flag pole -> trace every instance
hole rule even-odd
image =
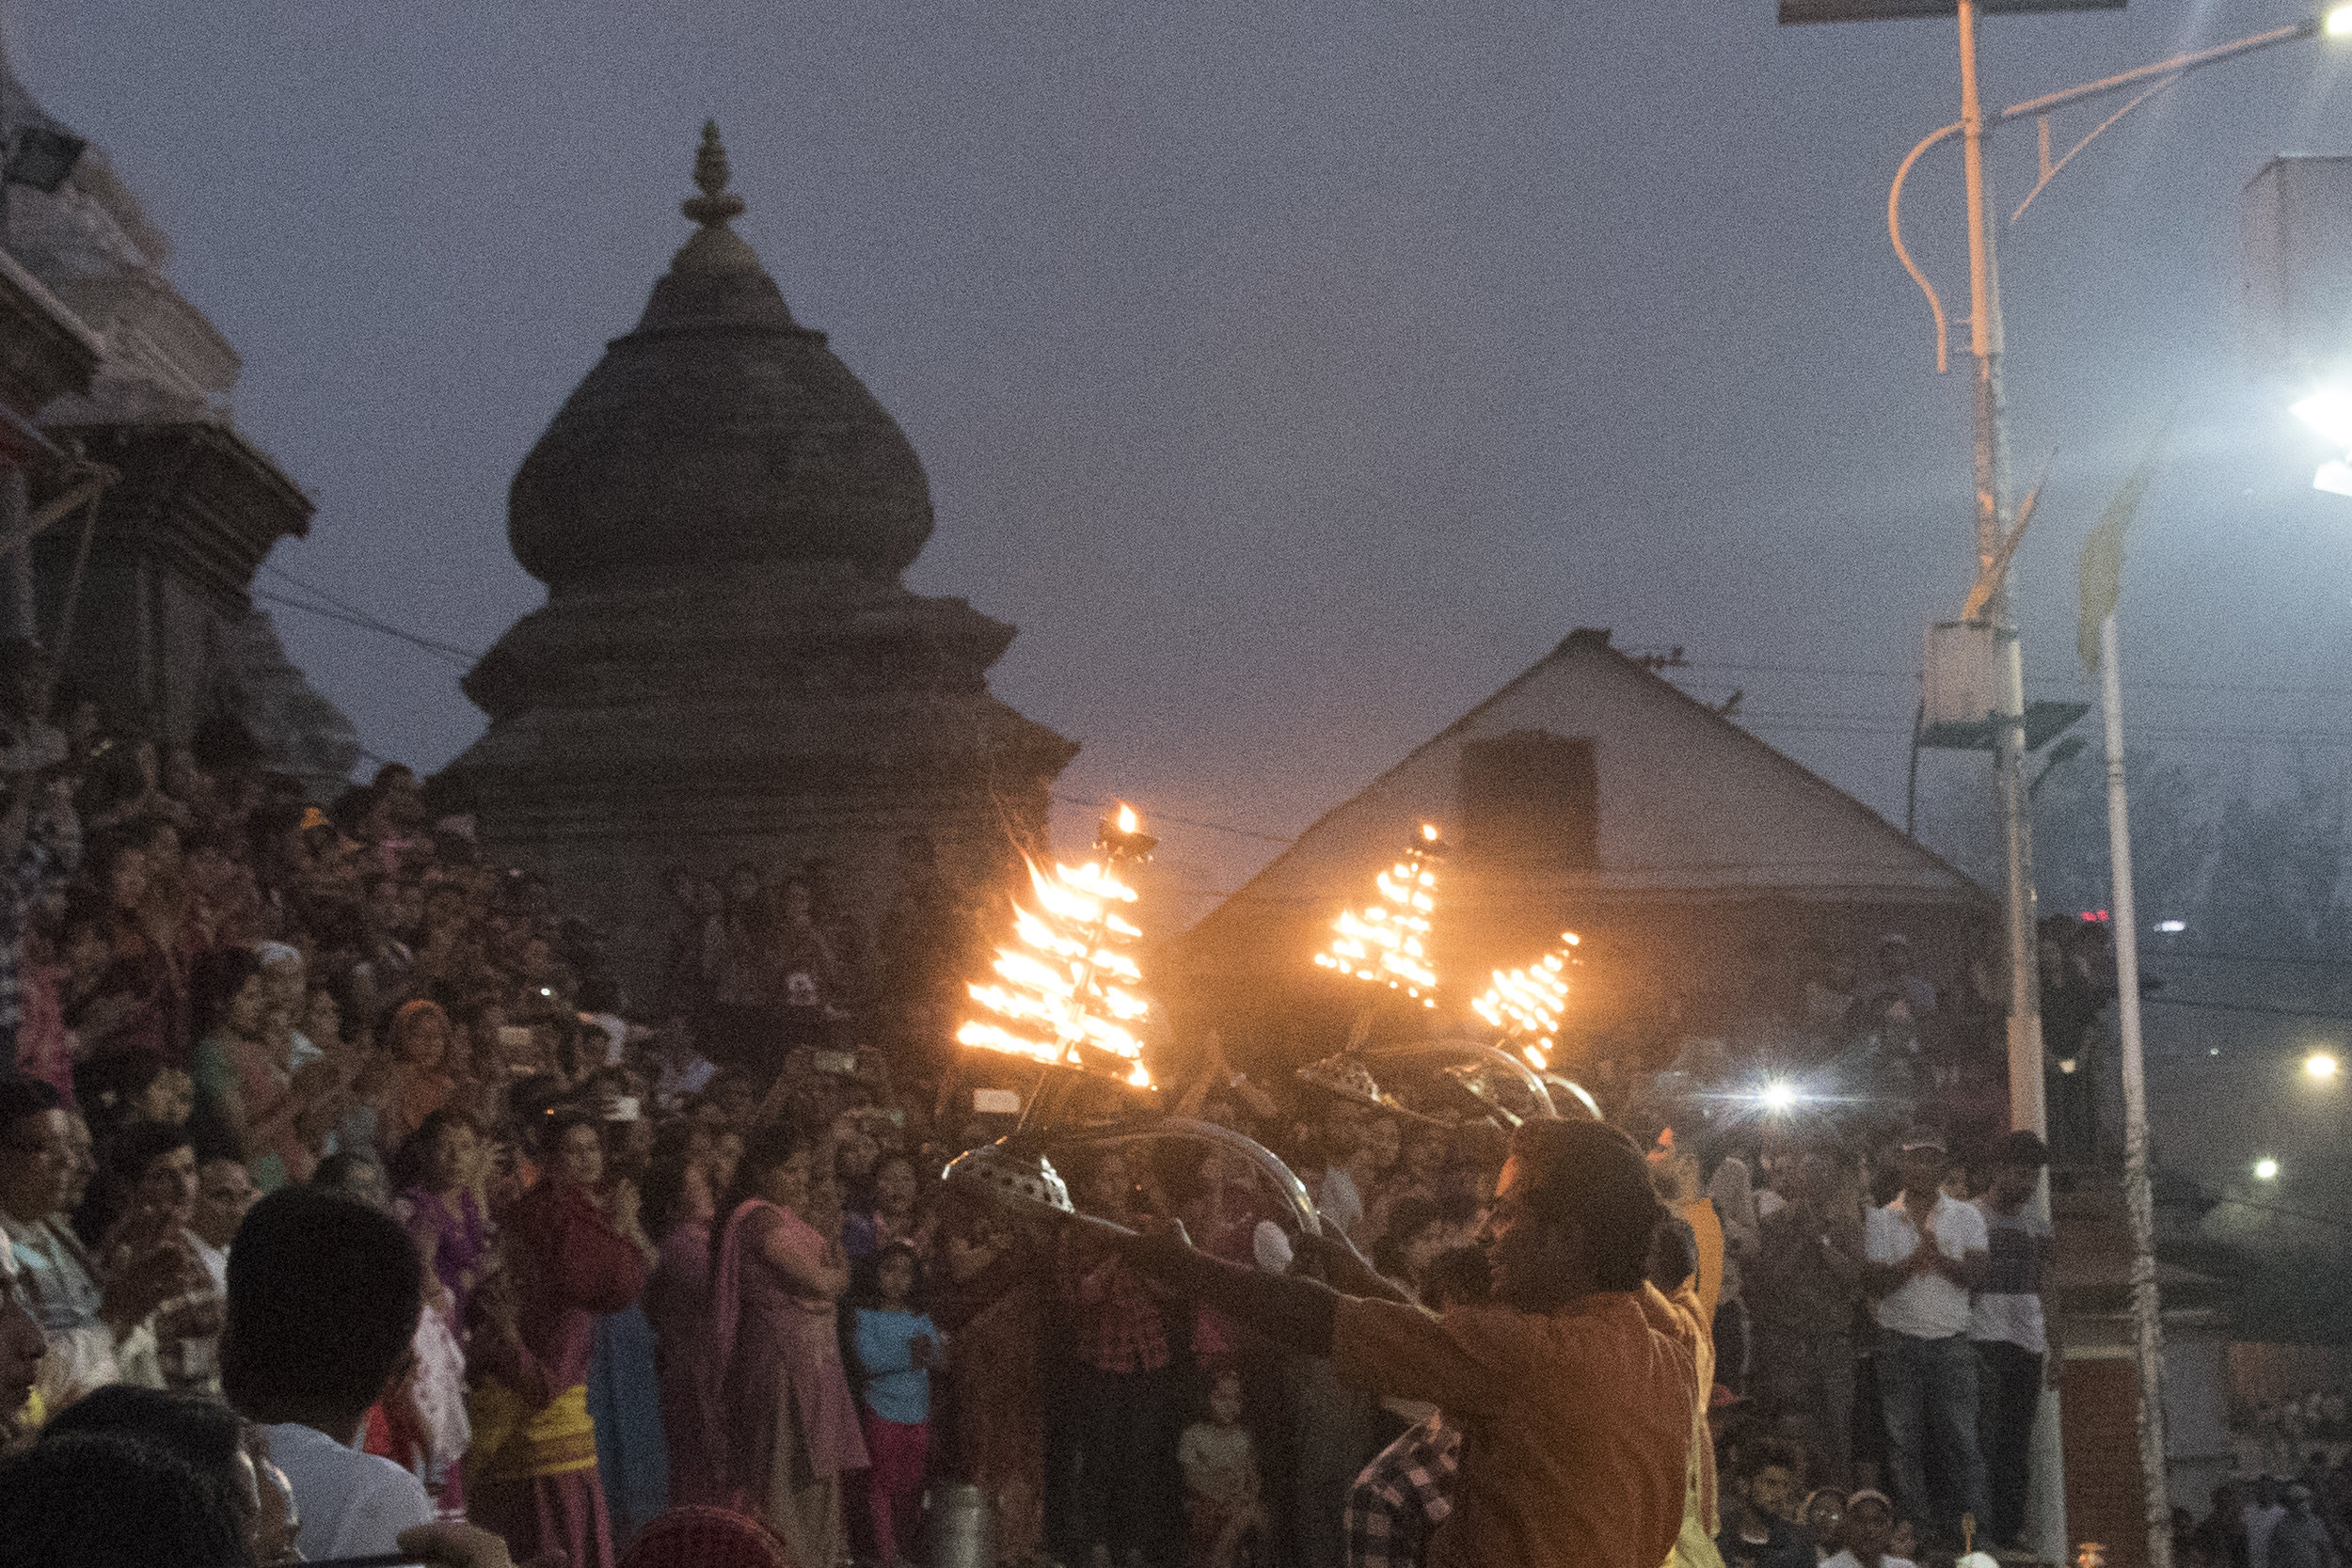
[[[2171,1568],[2171,1528],[2163,1404],[2163,1353],[2159,1298],[2155,1275],[2153,1221],[2137,948],[2137,926],[2130,846],[2116,616],[2110,608],[2100,624],[2099,647],[2107,780],[2109,841],[2112,880],[2110,924],[2116,953],[2124,1117],[2124,1181],[2132,1253],[2130,1268],[2131,1307],[2139,1393],[2137,1424],[2149,1568]]]

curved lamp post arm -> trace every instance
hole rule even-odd
[[[1900,228],[1899,204],[1905,181],[1917,160],[1934,145],[1963,129],[1958,121],[1931,133],[1914,147],[1901,163],[1890,186],[1887,204],[1887,223],[1890,239],[1899,260],[1926,296],[1934,321],[1937,374],[1945,373],[1947,368],[1947,319],[1937,293],[1906,246]]]
[[[1987,118],[1987,128],[2030,118],[2041,120],[2040,178],[2010,216],[2013,224],[2073,157],[2138,105],[2174,84],[2190,71],[2287,42],[2320,36],[2326,24],[2316,17],[2203,50],[2190,52],[2020,103]],[[1887,210],[1889,238],[1900,262],[1928,299],[1935,328],[1937,373],[1945,373],[1948,363],[1948,322],[1938,294],[1911,254],[1902,236],[1899,211],[1902,190],[1913,166],[1929,150],[1964,128],[1957,121],[1930,134],[1912,149],[1899,166],[1889,189]],[[2141,90],[2053,163],[2049,156],[2047,115],[2059,108],[2137,87]]]

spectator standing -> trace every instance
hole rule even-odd
[[[644,1259],[595,1196],[603,1173],[603,1143],[596,1122],[573,1110],[548,1117],[542,1179],[516,1205],[510,1231],[508,1263],[514,1274],[511,1315],[502,1309],[487,1344],[478,1333],[472,1347],[493,1374],[503,1396],[472,1418],[476,1433],[504,1432],[505,1441],[475,1444],[481,1465],[466,1485],[472,1513],[527,1558],[554,1552],[575,1568],[612,1568],[610,1513],[597,1472],[596,1435],[587,1406],[586,1372],[596,1314],[620,1310],[643,1292]]]
[[[1066,1519],[1057,1521],[1065,1536],[1057,1555],[1064,1562],[1084,1560],[1097,1542],[1107,1546],[1115,1562],[1136,1551],[1152,1568],[1172,1568],[1180,1554],[1182,1501],[1175,1450],[1179,1432],[1175,1362],[1168,1312],[1151,1284],[1115,1249],[1075,1230],[1063,1233],[1059,1277],[1071,1325],[1074,1380],[1071,1403],[1077,1470]],[[1082,1168],[1081,1210],[1108,1218],[1127,1218],[1130,1183],[1124,1162],[1115,1153],[1099,1152]]]
[[[1865,1284],[1880,1293],[1875,1314],[1880,1332],[1876,1370],[1888,1443],[1889,1468],[1900,1506],[1926,1530],[1957,1543],[1960,1514],[1990,1517],[1984,1462],[1979,1445],[1978,1361],[1969,1338],[1972,1291],[1983,1284],[1989,1262],[1986,1220],[1976,1207],[1945,1197],[1939,1189],[1949,1160],[1941,1135],[1916,1130],[1899,1146],[1902,1189],[1889,1205],[1868,1212],[1865,1236]],[[1925,1454],[1931,1443],[1938,1449],[1940,1470],[1958,1496],[1940,1510],[1929,1494]],[[1850,1532],[1855,1516],[1849,1501]]]
[[[2273,1477],[2265,1475],[2259,1478],[2243,1507],[2242,1515],[2249,1568],[2269,1568],[2269,1544],[2274,1530],[2286,1511],[2279,1497],[2279,1485]]]
[[[1976,1202],[1989,1231],[1989,1259],[1984,1281],[1972,1302],[1970,1335],[1979,1359],[1980,1438],[1992,1509],[1984,1522],[1988,1538],[2000,1544],[2018,1544],[2024,1528],[2032,1428],[2043,1386],[2056,1384],[2059,1364],[2052,1338],[2058,1323],[2048,1305],[2050,1226],[2030,1210],[2049,1153],[2042,1139],[2030,1131],[2017,1131],[2001,1144],[1989,1188]]]
[[[843,1553],[842,1477],[869,1463],[843,1369],[834,1306],[849,1285],[849,1270],[838,1239],[818,1232],[803,1213],[811,1206],[812,1141],[796,1126],[780,1122],[759,1129],[747,1141],[737,1173],[736,1197],[722,1235],[712,1285],[715,1358],[722,1374],[729,1439],[729,1479],[739,1505],[784,1537],[801,1564],[833,1564]]]
[[[1855,1347],[1851,1330],[1862,1299],[1864,1245],[1862,1200],[1850,1162],[1831,1148],[1810,1148],[1786,1164],[1786,1202],[1758,1222],[1759,1251],[1747,1272],[1747,1294],[1754,1325],[1760,1401],[1771,1416],[1796,1424],[1825,1478],[1842,1486],[1851,1480],[1852,1411],[1855,1394]]]
[[[1044,1541],[1045,1440],[1039,1359],[1043,1329],[1045,1284],[1037,1248],[1025,1243],[998,1216],[970,1202],[954,1202],[942,1227],[946,1287],[936,1315],[949,1335],[948,1471],[978,1487],[993,1517],[999,1560],[1016,1562],[1035,1554]]]
[[[1406,1568],[1422,1560],[1430,1532],[1453,1512],[1463,1436],[1459,1423],[1448,1423],[1441,1409],[1434,1412],[1393,1441],[1367,1465],[1351,1488],[1343,1519],[1347,1568]],[[1432,1261],[1422,1304],[1441,1316],[1454,1307],[1485,1306],[1490,1295],[1490,1275],[1486,1252],[1474,1245],[1450,1249]]]
[[[464,1111],[446,1107],[427,1116],[400,1151],[391,1177],[398,1190],[391,1211],[411,1232],[433,1277],[427,1284],[444,1296],[450,1320],[460,1325],[467,1322],[473,1292],[490,1261],[491,1229],[474,1188],[483,1147],[476,1122]]]
[[[711,1335],[709,1286],[715,1200],[707,1169],[709,1138],[706,1130],[679,1121],[659,1133],[644,1183],[642,1223],[657,1248],[643,1305],[656,1338],[656,1370],[660,1381],[662,1425],[667,1449],[671,1506],[720,1506],[726,1498],[724,1438]]]
[[[930,1369],[944,1362],[944,1338],[919,1305],[920,1261],[911,1242],[885,1243],[866,1266],[866,1285],[851,1312],[850,1336],[858,1376],[863,1434],[869,1458],[867,1491],[875,1554],[882,1568],[898,1568],[907,1560],[899,1548],[917,1539],[930,1442]]]

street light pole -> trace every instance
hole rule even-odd
[[[2003,838],[2006,965],[2009,984],[2006,1037],[2011,1126],[2046,1139],[2046,1102],[2039,987],[2037,901],[2032,864],[2030,801],[2024,775],[2026,746],[2021,646],[2011,610],[2006,562],[2008,460],[2002,362],[2004,331],[1999,289],[1995,215],[1988,188],[1985,151],[1987,128],[1979,88],[1977,51],[1978,0],[1957,0],[1963,160],[1970,275],[1970,339],[1975,375],[1973,390],[1975,521],[1979,579],[1992,581],[1984,614],[1994,628],[1996,657],[1994,784]],[[2055,1392],[2043,1389],[2029,1462],[2039,1482],[2032,1516],[2039,1557],[2062,1561],[2066,1544],[2062,1476],[2064,1465]],[[2050,1215],[2046,1171],[2030,1206],[2044,1224]]]
[[[1957,0],[1970,278],[1970,337],[1974,365],[1975,527],[1980,572],[1994,577],[1987,615],[1996,629],[1995,789],[2002,828],[2005,868],[2005,942],[2009,985],[2007,1039],[2012,1127],[2047,1137],[2030,816],[2023,772],[2025,743],[2022,657],[2009,600],[2008,572],[1995,570],[2006,531],[2007,440],[2002,368],[2003,336],[1995,226],[1985,166],[1986,124],[1979,92],[1977,53],[1978,0]]]

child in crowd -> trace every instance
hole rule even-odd
[[[867,1261],[868,1284],[852,1309],[851,1338],[857,1372],[864,1436],[871,1463],[867,1482],[876,1558],[886,1568],[905,1562],[900,1546],[917,1537],[928,1457],[930,1369],[944,1363],[944,1337],[918,1306],[921,1274],[916,1249],[909,1241],[885,1243]]]
[[[1250,1433],[1241,1422],[1243,1393],[1239,1373],[1229,1369],[1215,1373],[1208,1397],[1209,1419],[1190,1424],[1182,1434],[1177,1453],[1184,1478],[1189,1568],[1232,1568],[1255,1559],[1245,1555],[1245,1546],[1263,1539],[1268,1524],[1260,1497],[1260,1476]]]
[[[1898,1526],[1893,1500],[1875,1489],[1860,1489],[1850,1495],[1845,1509],[1844,1548],[1825,1560],[1823,1568],[1915,1568],[1910,1560],[1892,1552],[1890,1548]]]
[[[1841,1550],[1844,1544],[1846,1493],[1838,1487],[1824,1487],[1808,1494],[1799,1511],[1798,1521],[1812,1537],[1817,1559],[1825,1559]]]

